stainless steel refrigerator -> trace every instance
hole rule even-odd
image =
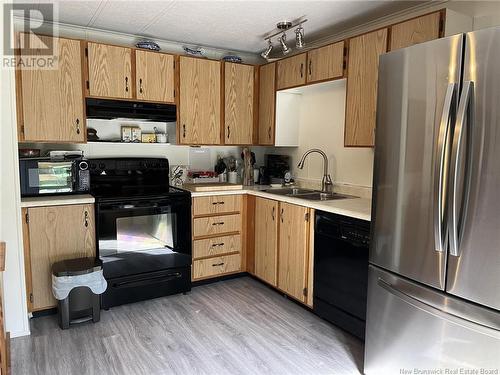
[[[464,371],[470,369],[500,369],[500,28],[492,28],[436,40],[385,54],[380,58],[374,179],[372,239],[370,251],[368,302],[364,374],[390,374],[413,373],[417,370]]]

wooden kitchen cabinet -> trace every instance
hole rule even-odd
[[[88,91],[90,96],[99,97],[125,99],[133,98],[132,76],[132,49],[128,48],[90,42],[87,44],[88,62]]]
[[[34,48],[41,48],[34,53],[42,57],[44,46],[53,43],[57,58],[57,69],[21,69],[16,71],[16,88],[19,140],[25,142],[67,142],[80,143],[86,141],[86,127],[85,123],[82,72],[81,42],[77,40],[30,35],[30,45]],[[18,37],[23,38],[25,34],[21,33]],[[19,52],[23,57],[23,48]]]
[[[258,138],[258,145],[274,145],[275,135],[275,118],[276,96],[276,88],[275,84],[276,70],[276,64],[273,63],[260,66],[259,77],[259,99]]]
[[[256,198],[255,207],[255,267],[254,272],[257,277],[270,284],[276,287],[277,283],[278,232],[279,210],[277,201],[263,198]]]
[[[162,53],[137,50],[135,51],[136,63],[136,97],[141,100],[172,103],[175,101],[174,96],[174,56]]]
[[[221,143],[221,63],[217,61],[181,56],[179,66],[179,87],[178,122],[179,144],[204,145],[213,145]]]
[[[52,293],[51,268],[53,263],[67,259],[85,257],[94,257],[96,253],[95,236],[94,208],[92,204],[78,204],[71,205],[23,208],[24,221],[23,229],[28,307],[29,311],[36,311],[55,307],[57,302],[54,298]]]
[[[402,48],[432,40],[437,39],[441,36],[443,22],[442,18],[443,14],[442,12],[436,12],[402,22],[391,26],[390,51]]]
[[[294,298],[304,303],[307,301],[307,289],[308,281],[307,277],[308,265],[309,217],[309,209],[301,206],[280,202],[280,211],[278,263],[278,288],[285,292]]]
[[[301,54],[280,60],[276,63],[277,65],[277,90],[280,90],[288,88],[302,85],[306,83],[306,52]]]
[[[192,276],[193,281],[216,277],[239,272],[243,269],[245,261],[242,255],[247,239],[244,225],[245,205],[242,195],[215,195],[217,196],[197,197],[193,198],[193,253]]]
[[[255,68],[254,66],[235,63],[230,63],[226,62],[224,65],[225,86],[224,135],[224,140],[225,144],[239,145],[245,145],[252,144],[253,138],[254,116],[254,84]]]
[[[311,83],[319,81],[323,81],[343,77],[344,63],[344,41],[343,41],[318,48],[307,52],[307,82]]]
[[[388,29],[385,28],[353,38],[349,40],[349,54],[346,105],[345,132],[344,137],[345,146],[370,147],[374,146],[374,135],[376,120],[379,56],[387,51],[387,45]]]

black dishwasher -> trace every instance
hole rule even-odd
[[[314,276],[314,305],[313,309],[316,314],[360,338],[364,339],[366,311],[370,223],[366,221],[316,210],[315,225]]]

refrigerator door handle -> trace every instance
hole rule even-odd
[[[450,171],[450,201],[448,205],[448,215],[450,247],[450,255],[460,257],[460,241],[463,235],[464,226],[469,196],[471,175],[470,160],[472,153],[470,149],[472,144],[471,139],[471,130],[466,140],[468,144],[465,162],[464,189],[462,193],[462,199],[459,199],[459,188],[458,183],[460,171],[460,164],[462,149],[463,137],[467,126],[469,130],[473,128],[472,104],[474,83],[471,81],[465,81],[462,89],[452,143],[452,152]]]
[[[442,115],[440,121],[439,130],[437,152],[437,161],[435,164],[435,171],[434,176],[436,176],[434,186],[434,216],[435,250],[443,253],[445,240],[448,237],[443,233],[446,227],[446,218],[444,214],[445,210],[443,206],[444,185],[445,163],[447,152],[451,126],[450,127],[452,113],[452,109],[454,109],[456,104],[456,93],[457,83],[449,83],[444,100]]]
[[[392,284],[379,277],[377,281],[378,285],[405,302],[428,313],[453,323],[461,325],[499,339],[500,339],[500,326],[491,321],[485,322],[485,324],[478,323],[477,320],[482,320],[480,316],[475,317],[472,315],[465,313],[462,316],[458,315],[458,311],[449,312],[432,304],[428,303],[414,294],[403,286],[399,287]]]

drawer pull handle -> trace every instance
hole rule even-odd
[[[214,202],[211,204],[216,205],[222,205],[226,203],[223,201],[219,201],[221,202]]]
[[[223,242],[221,243],[212,244],[212,247],[219,247],[224,246],[224,243]]]
[[[224,225],[224,222],[216,222],[211,224],[214,226],[219,225]]]
[[[224,264],[224,262],[220,262],[222,263],[217,263],[211,265],[214,267],[225,265]]]

